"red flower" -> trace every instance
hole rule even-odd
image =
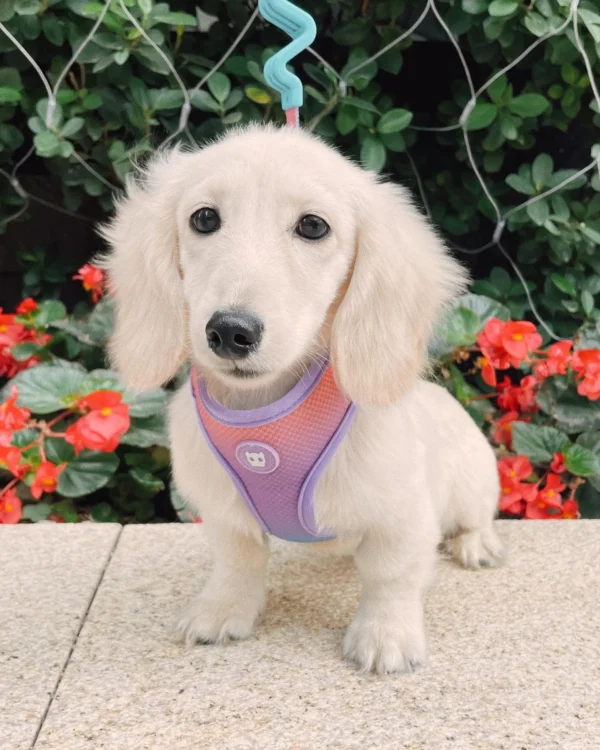
[[[557,452],[553,454],[553,459],[550,465],[551,470],[557,474],[561,474],[566,471],[565,460],[565,456],[561,453]]]
[[[21,464],[21,453],[18,447],[0,445],[0,465],[4,465],[15,477],[22,478],[30,466],[27,464]]]
[[[568,367],[571,360],[571,350],[574,343],[570,340],[565,340],[551,345],[548,350],[548,358],[547,362],[549,374],[554,375],[559,374],[563,375],[567,373]]]
[[[0,430],[5,431],[14,431],[22,429],[26,426],[31,415],[30,411],[24,408],[17,407],[16,403],[18,396],[18,391],[15,385],[11,390],[11,395],[4,404],[0,404]]]
[[[498,465],[501,487],[501,493],[499,503],[499,509],[504,512],[519,515],[523,513],[526,503],[532,500],[537,492],[537,485],[521,481],[530,477],[533,471],[530,461],[526,456],[505,457],[498,461]]]
[[[20,315],[26,315],[31,312],[35,311],[38,307],[37,302],[32,298],[30,297],[25,299],[18,305],[16,309],[16,313]]]
[[[492,436],[493,441],[498,444],[503,444],[510,448],[512,443],[512,425],[514,421],[528,421],[520,417],[519,413],[515,411],[512,411],[507,413],[495,422],[495,429]]]
[[[90,264],[86,264],[78,270],[78,274],[73,276],[73,279],[80,280],[82,281],[84,289],[91,292],[92,296],[92,300],[94,303],[98,302],[104,291],[103,287],[104,283],[104,272],[99,268]]]
[[[521,481],[530,477],[533,471],[529,458],[526,456],[515,456],[513,457],[505,457],[498,460],[498,468],[501,481],[516,483]]]
[[[552,519],[562,517],[563,510],[560,492],[565,489],[566,485],[561,482],[560,477],[556,474],[552,473],[548,475],[544,489],[539,491],[533,500],[527,503],[525,513],[525,517],[529,519]]]
[[[593,401],[600,399],[600,349],[588,349],[575,352],[571,361],[571,366],[574,371],[578,373],[578,383],[577,390],[580,395],[584,396]]]
[[[536,399],[537,381],[532,375],[522,378],[519,386],[514,386],[506,375],[502,382],[498,384],[498,405],[506,411],[514,411],[533,412],[538,410]]]
[[[517,366],[527,357],[529,353],[540,347],[542,343],[542,337],[537,332],[535,325],[527,321],[510,321],[505,324],[500,334],[501,343],[506,352],[510,355],[513,366]]]
[[[122,395],[117,392],[105,390],[92,393],[81,399],[79,404],[81,408],[87,408],[92,410],[67,429],[65,439],[74,446],[77,454],[84,448],[106,452],[112,452],[118,447],[120,437],[128,431],[130,426],[129,408],[127,404],[122,403]]]
[[[563,506],[563,510],[562,519],[578,519],[580,515],[578,503],[572,495],[570,498],[564,501]]]
[[[17,344],[31,341],[42,345],[51,339],[49,335],[38,333],[25,327],[22,323],[16,322],[15,315],[0,314],[0,376],[5,376],[10,379],[19,372],[39,363],[39,357],[33,356],[23,361],[15,361],[10,349]]]
[[[481,368],[481,372],[482,378],[486,384],[492,387],[496,387],[497,381],[496,372],[494,368],[485,357],[481,357],[477,362],[477,366]]]
[[[477,343],[481,350],[485,360],[485,366],[488,367],[502,370],[507,368],[511,365],[510,357],[505,350],[502,343],[502,332],[506,323],[496,318],[489,319],[483,329],[477,338]],[[493,383],[486,381],[491,385]]]
[[[52,493],[57,489],[58,477],[65,465],[58,466],[48,461],[44,461],[38,468],[33,482],[31,486],[31,494],[36,499],[40,499],[43,493]]]
[[[14,524],[18,523],[22,515],[22,505],[21,501],[17,496],[14,489],[9,489],[0,495],[0,524]]]
[[[547,352],[548,356],[546,360],[538,363],[534,366],[534,371],[538,380],[543,380],[549,376],[558,374],[563,375],[567,373],[569,364],[571,360],[571,350],[574,343],[570,340],[565,340],[554,344],[549,347]]]

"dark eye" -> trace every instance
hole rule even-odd
[[[190,218],[190,226],[196,231],[203,234],[209,234],[218,230],[221,225],[221,220],[219,214],[214,209],[207,207],[203,207],[192,214]]]
[[[323,219],[315,215],[310,214],[301,218],[296,228],[296,233],[302,238],[310,240],[317,240],[323,238],[329,233],[330,227]]]

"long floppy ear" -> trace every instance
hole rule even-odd
[[[101,228],[101,233],[110,246],[110,252],[100,263],[108,272],[108,288],[115,297],[116,311],[115,329],[109,344],[110,360],[130,388],[141,390],[157,387],[172,378],[185,359],[187,346],[186,316],[178,260],[178,239],[175,210],[179,195],[185,155],[177,151],[161,154],[149,165],[141,179],[129,179],[125,196],[117,206],[116,215],[109,224]]]
[[[348,288],[333,321],[332,336],[332,362],[339,385],[354,402],[366,404],[386,405],[399,399],[412,385],[425,368],[427,342],[436,319],[445,305],[464,289],[467,279],[466,271],[449,255],[431,227],[412,204],[403,188],[387,183],[378,183],[371,176],[360,199],[356,258]]]

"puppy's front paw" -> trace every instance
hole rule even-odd
[[[375,672],[379,674],[412,672],[426,660],[426,641],[422,624],[412,624],[399,618],[372,618],[358,614],[347,630],[343,645],[343,654],[346,659],[354,663],[364,672]]]
[[[235,599],[231,596],[216,597],[200,594],[182,613],[176,625],[176,632],[179,636],[189,646],[199,643],[207,644],[212,643],[222,643],[231,640],[242,640],[249,637],[265,603],[261,600],[239,598]]]

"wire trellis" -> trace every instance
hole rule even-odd
[[[579,0],[571,0],[567,16],[561,24],[537,39],[511,62],[498,71],[476,91],[469,66],[457,40],[444,20],[434,0],[426,0],[422,11],[414,23],[374,54],[342,74],[313,48],[307,49],[334,77],[338,85],[337,100],[342,101],[347,94],[351,77],[413,34],[431,12],[458,54],[471,95],[456,123],[438,127],[412,126],[415,130],[440,133],[461,130],[470,167],[494,213],[495,223],[490,241],[472,251],[451,244],[459,252],[475,254],[497,248],[507,260],[522,284],[533,314],[549,336],[556,341],[560,339],[541,316],[536,307],[522,272],[501,241],[508,218],[563,189],[566,185],[594,169],[600,174],[600,153],[587,165],[557,185],[503,212],[489,189],[474,157],[468,126],[469,117],[481,96],[495,81],[515,67],[538,47],[552,38],[572,30],[574,40],[586,70],[595,101],[600,112],[600,93],[589,58],[582,43],[579,22]],[[258,11],[257,6],[231,45],[217,62],[192,88],[188,89],[171,61],[132,15],[123,0],[119,0],[120,9],[144,39],[162,58],[183,95],[183,104],[179,110],[179,125],[157,148],[163,148],[182,134],[195,144],[188,126],[193,96],[206,85],[211,77],[237,49],[243,38],[257,21]],[[48,104],[45,115],[46,127],[51,124],[56,104],[57,92],[71,68],[100,27],[112,1],[105,0],[101,12],[87,35],[79,45],[52,86],[41,68],[23,45],[0,22],[0,30],[28,60],[39,77],[48,95]],[[19,180],[18,172],[35,151],[33,145],[10,172],[0,168],[0,173],[24,203],[14,214],[5,218],[4,223],[15,221],[27,211],[31,200],[67,214],[89,221],[89,219],[28,193]],[[109,182],[75,151],[70,157],[108,188],[116,192],[120,188]],[[425,210],[430,215],[429,207],[423,184],[411,154],[407,154]],[[306,126],[313,130],[320,120],[319,115]]]

